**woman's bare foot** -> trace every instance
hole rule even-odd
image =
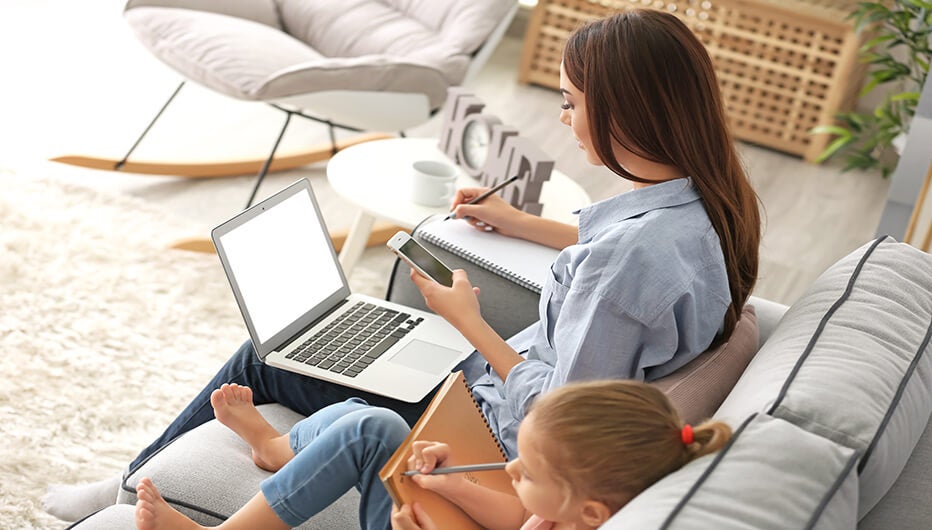
[[[199,525],[170,506],[162,497],[150,479],[146,477],[141,479],[136,488],[138,499],[135,506],[135,521],[138,530],[199,530],[207,528]]]
[[[288,435],[282,435],[263,418],[253,403],[253,392],[249,387],[233,384],[223,384],[220,388],[213,391],[210,398],[214,413],[218,421],[232,430],[251,446],[254,463],[261,468],[270,471],[277,471],[294,456],[289,444]]]

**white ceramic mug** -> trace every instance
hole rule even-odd
[[[430,207],[447,206],[452,202],[456,189],[457,171],[453,165],[443,162],[431,160],[422,160],[413,162],[412,167],[411,189],[412,193],[411,197],[414,203]]]

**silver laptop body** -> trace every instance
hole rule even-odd
[[[351,293],[309,181],[302,179],[219,225],[212,232],[212,238],[259,358],[271,366],[408,402],[418,402],[450,373],[453,367],[474,349],[457,330],[437,315],[372,297]],[[364,317],[362,324],[356,323],[333,330],[331,324],[347,315],[355,306],[378,312],[387,310],[387,315]],[[382,327],[374,332],[365,328],[373,325]],[[348,341],[334,333],[352,336]]]

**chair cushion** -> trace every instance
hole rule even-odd
[[[758,352],[716,415],[736,420],[760,410],[863,453],[858,468],[860,483],[859,517],[868,512],[896,480],[928,422],[932,408],[932,355],[928,354],[932,320],[932,256],[889,238],[881,238],[855,251],[829,268],[789,310],[764,346]]]
[[[724,400],[758,349],[759,335],[756,314],[753,306],[745,305],[740,318],[731,336],[727,342],[700,355],[670,375],[651,382],[663,391],[678,409],[682,420],[688,423],[696,424],[712,416]]]
[[[639,529],[692,529],[701,530],[817,528],[838,529],[854,529],[857,498],[856,452],[777,418],[755,414],[736,430],[731,442],[721,452],[700,458],[662,479],[633,499],[600,528],[604,530]]]
[[[513,5],[513,1],[491,0],[473,0],[465,2],[426,0],[346,0],[339,2],[308,2],[304,0],[279,0],[282,24],[285,31],[317,50],[326,57],[358,57],[380,55],[408,58],[413,61],[438,66],[447,76],[448,81],[455,86],[462,78],[470,55],[480,47]]]
[[[378,0],[350,0],[346,2],[303,2],[282,0],[278,3],[277,24],[271,26],[269,17],[249,12],[249,18],[240,18],[242,10],[230,11],[231,15],[206,10],[156,6],[128,6],[124,16],[140,40],[154,55],[187,78],[234,98],[263,101],[328,90],[349,90],[426,94],[431,108],[438,108],[444,100],[448,86],[460,83],[465,75],[471,55],[513,4],[496,0],[476,2],[399,2],[405,9]]]
[[[118,503],[135,504],[135,486],[142,477],[150,477],[163,495],[174,507],[200,524],[217,525],[232,514],[258,493],[260,482],[272,474],[259,468],[253,463],[248,445],[228,428],[216,421],[210,421],[178,438],[150,458],[125,478],[118,499]],[[303,530],[320,529],[335,530],[358,528],[358,492],[351,490],[334,504],[299,527]],[[302,416],[280,405],[270,404],[257,407],[264,416],[279,432],[287,432]]]

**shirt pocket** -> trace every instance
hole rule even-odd
[[[552,269],[544,287],[542,299],[547,300],[541,309],[541,321],[549,347],[555,350],[555,336],[556,328],[563,305],[569,291],[569,287],[561,283],[555,276]]]

